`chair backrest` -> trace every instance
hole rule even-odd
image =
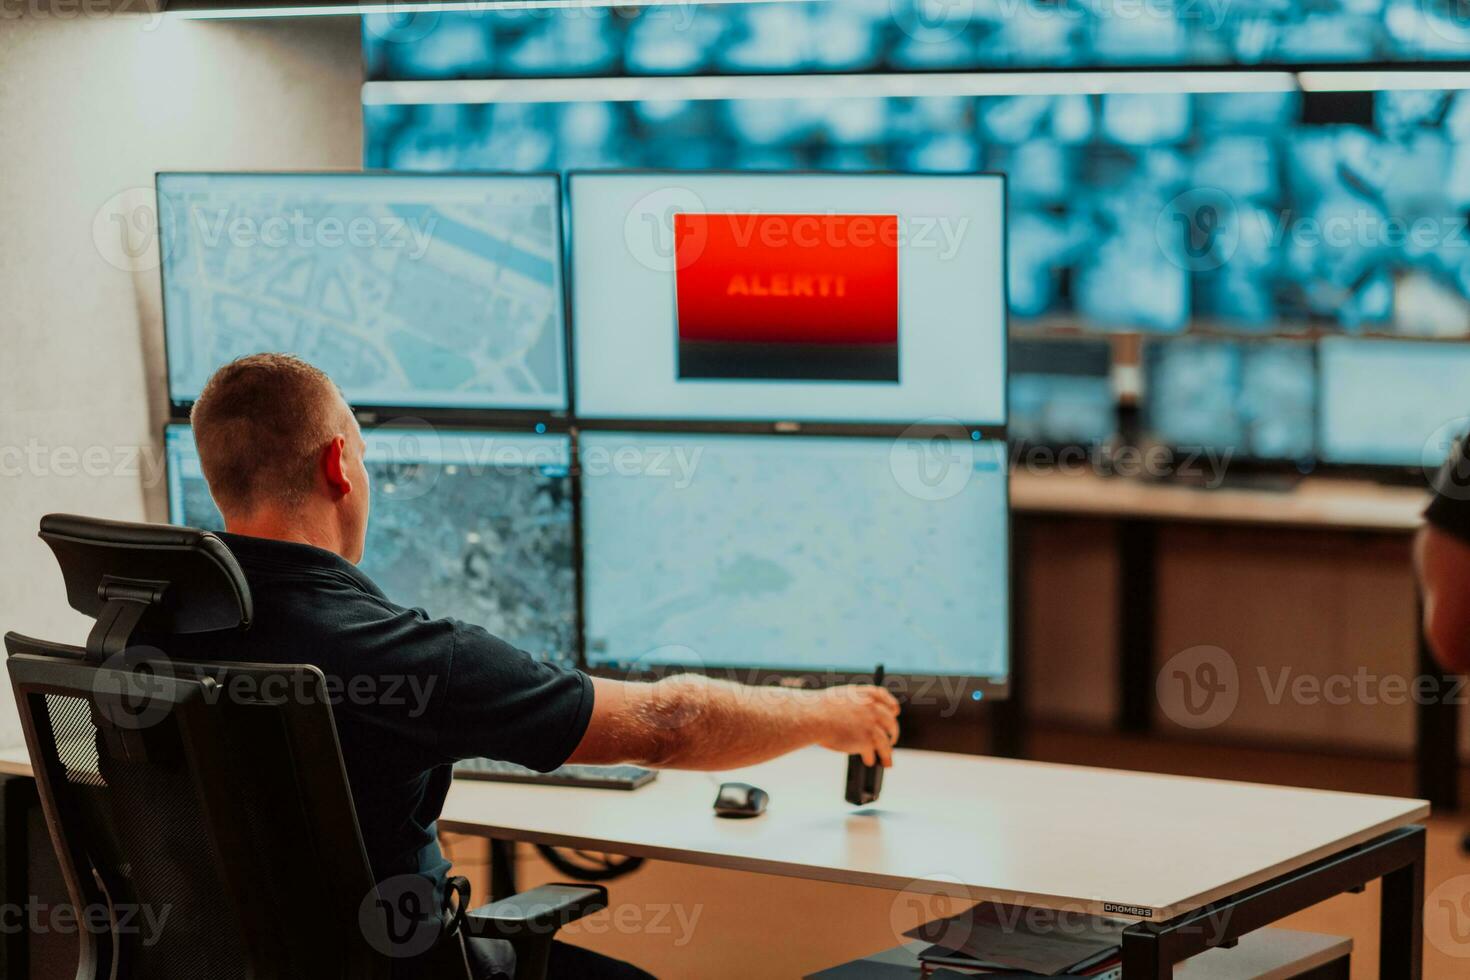
[[[394,972],[386,920],[359,832],[323,674],[312,666],[174,661],[165,649],[170,634],[248,628],[252,609],[246,580],[224,544],[206,531],[55,516],[42,520],[41,533],[61,563],[70,604],[98,620],[85,648],[6,634],[7,663],[50,832],[82,924],[79,978],[387,978]],[[158,647],[136,647],[130,642],[134,628],[144,628]]]

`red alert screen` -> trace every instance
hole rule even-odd
[[[674,215],[679,377],[687,378],[898,381],[898,215],[681,213]]]

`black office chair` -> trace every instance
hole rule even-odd
[[[507,939],[517,950],[516,980],[544,978],[552,936],[560,926],[606,907],[606,890],[598,886],[550,885],[469,912],[467,883],[455,878],[443,907],[429,908],[431,888],[386,891],[375,884],[358,827],[323,676],[314,666],[170,661],[166,649],[130,645],[136,629],[166,646],[169,635],[248,628],[253,610],[246,580],[226,546],[215,535],[192,529],[49,515],[39,530],[61,565],[70,606],[97,619],[84,648],[7,634],[8,665],[50,834],[82,923],[78,980],[199,978],[464,978],[470,975],[463,948],[466,936]]]

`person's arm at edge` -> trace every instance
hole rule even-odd
[[[759,763],[812,744],[844,753],[861,755],[867,764],[892,765],[891,749],[899,734],[899,704],[889,691],[873,686],[846,686],[817,691],[745,686],[684,673],[651,684],[592,678],[594,703],[587,730],[568,762],[598,764],[632,763],[658,768],[725,770]]]
[[[1451,671],[1470,674],[1470,544],[1430,523],[1419,531],[1415,544],[1415,566],[1423,594],[1424,618],[1423,627],[1430,646],[1442,666]]]

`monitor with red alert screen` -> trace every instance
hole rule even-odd
[[[583,418],[667,420],[899,424],[934,423],[993,426],[1005,425],[1006,302],[1004,248],[1004,181],[992,175],[664,173],[574,173],[570,179],[572,302],[577,412]]]

